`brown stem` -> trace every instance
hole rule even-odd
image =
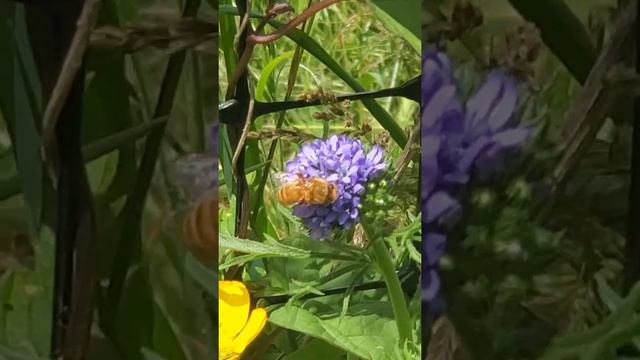
[[[250,98],[247,114],[242,132],[234,153],[232,161],[232,169],[235,175],[238,176],[237,166],[238,160],[240,156],[241,150],[244,146],[246,141],[247,135],[250,129],[251,119],[252,121],[255,101]]]
[[[60,114],[73,85],[75,77],[82,66],[85,53],[89,43],[91,32],[96,22],[101,2],[100,0],[87,0],[84,4],[83,8],[77,23],[77,30],[73,37],[70,47],[66,56],[59,75],[44,113],[43,118],[44,129],[43,133],[44,155],[45,160],[51,160],[53,167],[58,162],[57,145],[55,137],[55,130]]]
[[[236,69],[229,80],[229,85],[225,95],[226,99],[230,99],[235,92],[237,82],[246,69],[250,60],[253,51],[253,47],[257,44],[267,44],[275,41],[323,9],[342,0],[324,0],[317,3],[313,3],[300,14],[284,26],[271,34],[261,35],[257,34],[267,23],[270,20],[277,15],[280,11],[274,11],[274,7],[279,5],[270,5],[261,22],[254,33],[247,36],[246,41],[247,45],[238,62]],[[241,34],[247,26],[247,21],[249,14],[247,13],[243,18],[238,34]]]
[[[267,44],[277,40],[318,12],[325,8],[343,0],[324,0],[312,4],[296,17],[284,26],[273,33],[264,35],[254,34],[248,36],[247,41],[250,44]]]

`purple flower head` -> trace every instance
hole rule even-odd
[[[423,262],[423,300],[430,302],[436,298],[439,292],[440,282],[436,268],[445,248],[447,231],[459,218],[463,211],[459,196],[460,192],[472,178],[482,178],[496,173],[503,169],[505,158],[514,151],[518,151],[531,134],[531,129],[518,124],[514,116],[518,100],[517,85],[515,80],[500,70],[493,70],[487,76],[484,82],[463,106],[453,74],[451,62],[444,53],[434,50],[426,50],[423,54],[422,117],[422,183],[421,188],[423,228],[423,251],[428,261]]]
[[[298,154],[284,166],[286,171],[290,176],[297,176],[301,174],[305,177],[319,176],[335,184],[338,190],[338,199],[331,205],[307,205],[299,204],[294,206],[293,214],[301,218],[312,239],[325,239],[334,228],[349,228],[359,221],[359,205],[369,182],[380,176],[387,166],[384,160],[384,151],[378,146],[374,146],[368,152],[361,141],[342,135],[334,135],[328,138],[316,140],[302,146]]]

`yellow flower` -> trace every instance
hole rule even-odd
[[[261,308],[257,308],[252,311],[250,309],[250,298],[248,289],[243,283],[236,281],[219,281],[219,356],[221,360],[237,360],[246,348],[259,334],[265,326],[267,319],[267,314],[265,310]]]

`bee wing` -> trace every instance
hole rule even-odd
[[[290,174],[285,172],[277,172],[273,174],[272,173],[272,178],[277,186],[281,186],[294,181],[298,179],[299,178],[295,175]]]
[[[186,192],[189,198],[193,201],[199,198],[203,194],[213,190],[217,192],[217,159],[208,154],[190,154],[176,159],[172,162],[171,171],[172,175],[171,179],[174,185]]]

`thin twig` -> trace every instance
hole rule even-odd
[[[420,133],[420,121],[414,127],[411,134],[409,139],[400,156],[397,163],[396,170],[393,176],[392,181],[392,186],[397,182],[404,171],[412,159],[413,145],[418,141]]]
[[[43,157],[45,162],[49,162],[50,169],[54,175],[59,160],[55,131],[60,115],[78,72],[82,68],[83,61],[89,42],[91,32],[96,22],[101,2],[100,0],[86,0],[81,13],[78,19],[77,28],[62,66],[61,71],[52,92],[43,116],[43,122],[44,126],[43,135]]]
[[[237,48],[242,35],[245,31],[246,30],[249,23],[250,17],[251,1],[247,0],[246,5],[247,11],[242,18],[242,20],[234,38],[233,45],[234,43],[234,48]]]
[[[246,46],[236,66],[236,68],[231,77],[229,78],[227,90],[225,96],[227,100],[234,95],[238,81],[247,68],[252,55],[255,44],[252,44],[247,41]],[[281,11],[274,11],[274,7],[272,1],[270,1],[265,14],[260,23],[254,32],[260,32],[272,18],[281,13]],[[245,31],[248,25],[248,21],[250,18],[250,10],[243,16],[243,20],[234,41],[235,46],[237,46],[239,36]],[[247,9],[250,9],[250,2],[247,2]]]
[[[243,130],[235,150],[234,155],[232,161],[232,168],[234,175],[238,176],[237,167],[237,163],[241,152],[244,147],[246,140],[250,127],[252,121],[254,105],[254,100],[250,98],[249,102],[247,114],[244,125]]]
[[[242,76],[246,69],[253,53],[253,45],[248,45],[245,49],[240,58],[236,66],[235,70],[229,79],[227,89],[225,94],[225,98],[229,99],[233,97],[235,93],[238,81]]]
[[[281,28],[272,33],[264,35],[253,34],[248,36],[247,41],[250,44],[267,44],[277,40],[318,12],[327,7],[343,0],[324,0],[310,5],[301,13]]]

